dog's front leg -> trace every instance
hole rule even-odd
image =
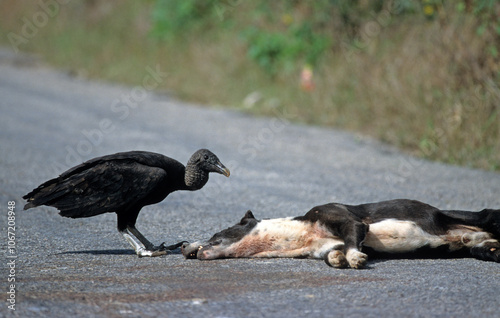
[[[361,252],[362,244],[368,231],[369,227],[367,224],[360,222],[347,222],[342,230],[342,234],[344,241],[344,247],[345,255],[350,267],[357,269],[362,268],[366,265],[368,257],[366,254]]]
[[[349,264],[343,251],[338,249],[333,249],[326,254],[324,259],[327,264],[335,268],[345,268],[349,266]]]

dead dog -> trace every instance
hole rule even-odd
[[[182,247],[182,252],[185,257],[191,259],[209,260],[221,258],[270,258],[275,257],[324,259],[328,265],[338,268],[362,268],[367,264],[368,254],[381,253],[386,255],[407,254],[411,256],[419,254],[434,257],[443,257],[450,254],[476,258],[481,260],[500,262],[500,210],[486,209],[479,212],[440,210],[430,205],[417,201],[400,199],[359,205],[348,205],[332,203],[314,207],[303,216],[257,220],[249,210],[239,223],[216,234],[206,242],[185,243]]]

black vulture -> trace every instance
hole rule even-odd
[[[186,166],[175,160],[164,155],[150,152],[140,151],[123,152],[100,157],[89,160],[66,171],[59,176],[44,183],[23,197],[29,202],[24,206],[24,210],[38,206],[45,205],[57,208],[63,217],[78,218],[90,217],[108,212],[115,212],[117,216],[118,230],[133,247],[139,257],[165,255],[167,250],[177,248],[181,243],[170,246],[161,245],[155,246],[142,235],[135,227],[136,220],[140,211],[144,206],[158,203],[164,199],[171,193],[178,190],[187,190],[192,191],[200,189],[208,182],[210,172],[216,172],[229,177],[230,172],[210,150],[200,149],[192,155]]]

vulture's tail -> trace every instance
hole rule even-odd
[[[24,210],[43,205],[50,206],[57,208],[62,216],[74,218],[89,217],[103,213],[107,211],[106,207],[102,205],[103,197],[97,193],[93,195],[86,193],[89,181],[84,176],[74,175],[67,178],[58,178],[52,179],[44,183],[23,197],[27,201]]]
[[[74,186],[67,180],[60,180],[60,178],[54,178],[44,183],[23,197],[23,198],[29,202],[24,206],[24,210],[43,205],[53,206],[58,200],[72,192]]]

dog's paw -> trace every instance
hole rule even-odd
[[[347,251],[346,258],[350,267],[356,269],[362,268],[366,265],[368,257],[367,255],[355,249],[350,249]]]
[[[347,261],[346,257],[342,251],[337,250],[333,250],[328,253],[326,260],[327,264],[335,268],[344,268],[348,267],[349,263]]]
[[[482,260],[500,262],[500,243],[495,240],[487,240],[471,248],[471,252],[472,256]]]

